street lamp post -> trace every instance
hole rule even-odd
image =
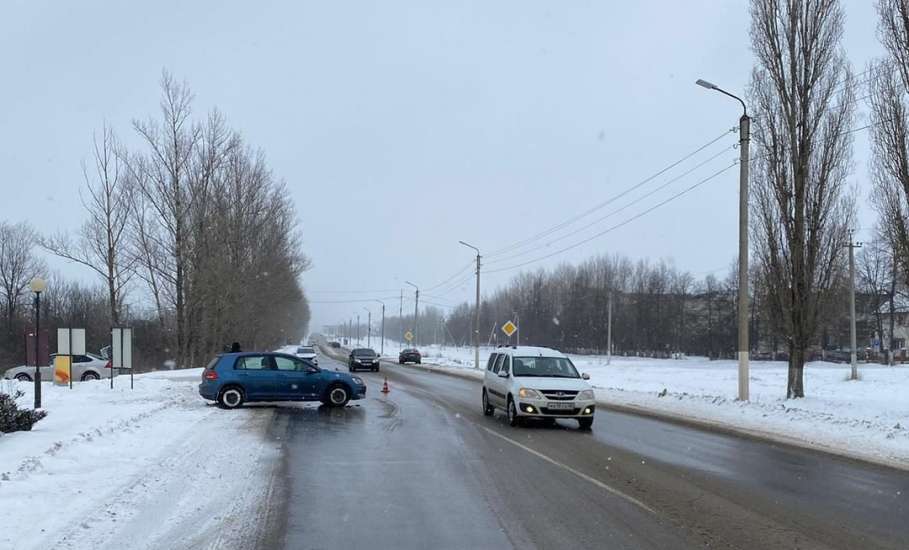
[[[360,344],[360,316],[361,315],[357,314],[356,333],[356,340],[357,344],[356,344],[359,348]]]
[[[374,301],[379,302],[382,306],[381,332],[380,334],[381,338],[380,349],[380,355],[384,355],[384,334],[385,312],[385,303],[381,300],[375,299]]]
[[[42,407],[40,360],[39,362],[40,348],[40,295],[46,289],[47,283],[42,279],[37,277],[30,282],[30,288],[35,294],[35,299],[34,303],[35,311],[35,319],[34,350],[35,354],[34,399],[34,409],[38,409]]]
[[[480,355],[479,351],[480,339],[480,284],[481,262],[481,256],[478,248],[463,241],[459,241],[460,244],[476,251],[476,290],[475,313],[474,343],[475,351],[475,368],[480,369]]]
[[[362,308],[368,312],[367,335],[367,348],[371,348],[371,310],[365,306]]]
[[[743,114],[739,120],[740,150],[739,228],[738,285],[738,361],[739,367],[738,378],[739,400],[744,401],[749,401],[749,334],[748,305],[749,301],[748,290],[748,213],[749,191],[749,169],[750,119],[747,114],[747,107],[742,99],[728,92],[709,82],[699,79],[696,84],[710,90],[716,91],[732,98],[740,102],[743,108]]]
[[[415,288],[415,297],[414,320],[414,346],[418,345],[418,311],[419,293],[419,289],[417,285],[406,280],[405,283]]]

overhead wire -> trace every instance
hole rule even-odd
[[[566,227],[606,206],[655,179],[731,134],[735,129],[731,129],[723,132],[723,133],[654,173],[617,194],[613,195],[590,208],[528,238],[515,242],[493,251],[486,255],[487,258],[492,258],[547,236]]]
[[[514,254],[491,260],[487,263],[494,264],[524,256],[583,232],[607,219],[652,196],[670,185],[687,176],[718,158],[722,155],[733,149],[736,145],[730,145],[680,174],[671,178],[665,182],[663,184],[618,208],[613,210],[583,226],[549,241],[539,246]]]
[[[578,247],[617,229],[622,227],[671,202],[724,173],[739,163],[735,162],[718,171],[660,202],[641,212],[623,221],[573,244],[543,256],[514,265],[481,272],[491,274],[515,269],[541,261],[563,253]]]

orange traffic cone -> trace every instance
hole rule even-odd
[[[386,394],[390,392],[388,384],[387,377],[385,377],[383,385],[381,392]]]

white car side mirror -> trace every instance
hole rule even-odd
[[[582,373],[581,377],[585,380],[589,380],[590,378],[589,374],[585,373]]]
[[[498,373],[498,376],[502,378],[507,378],[509,377],[509,373],[504,371]]]

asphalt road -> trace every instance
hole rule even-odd
[[[556,426],[508,427],[501,412],[494,419],[482,416],[478,382],[388,364],[380,375],[363,373],[369,387],[368,397],[339,411],[310,405],[280,407],[270,436],[283,443],[284,461],[270,506],[273,520],[265,547],[290,549],[367,548],[371,549],[468,548],[573,549],[612,548],[909,548],[909,473],[791,447],[702,430],[650,418],[599,410],[592,432],[579,431],[574,421],[559,421]],[[392,391],[386,396],[378,391],[386,374]],[[323,356],[322,368],[344,368]]]

